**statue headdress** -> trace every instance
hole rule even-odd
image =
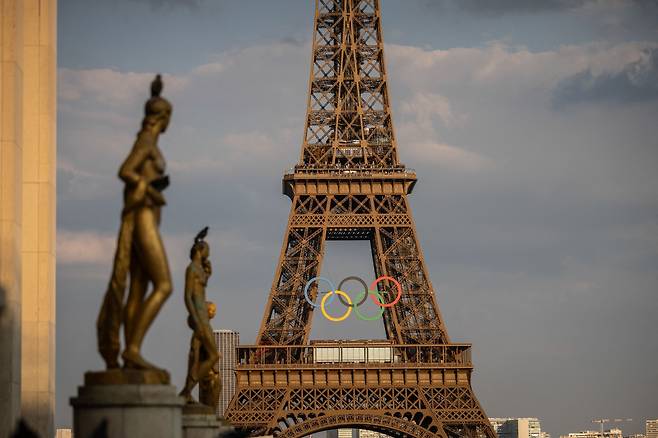
[[[209,228],[210,227],[206,226],[198,233],[197,234],[194,239],[194,243],[190,251],[190,259],[192,259],[194,255],[195,251],[197,251],[201,246],[202,245],[206,245],[208,244],[204,240],[208,233]]]
[[[150,88],[150,94],[151,96],[145,104],[145,116],[159,116],[166,112],[171,112],[172,106],[165,98],[161,97],[161,94],[164,86],[161,75],[157,74],[155,78],[151,83]]]

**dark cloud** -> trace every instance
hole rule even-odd
[[[146,3],[150,5],[153,10],[172,9],[181,7],[192,10],[197,10],[205,0],[129,0],[136,3]]]
[[[628,103],[641,102],[658,99],[658,49],[647,49],[639,60],[628,64],[620,71],[616,73],[605,73],[598,75],[593,74],[590,69],[585,70],[561,81],[554,91],[552,100],[554,108],[561,108],[570,104],[591,102]]]
[[[546,11],[556,10],[575,9],[593,0],[545,0],[539,1],[517,0],[500,0],[496,1],[484,0],[427,0],[427,5],[444,9],[460,9],[470,13],[486,15],[500,15],[510,13],[534,13]]]

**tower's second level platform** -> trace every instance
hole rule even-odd
[[[417,180],[415,171],[404,166],[383,168],[379,167],[342,167],[338,166],[326,167],[317,167],[297,166],[288,170],[284,175],[282,188],[284,194],[293,199],[295,195],[335,195],[360,194],[364,195],[375,194],[410,194]]]

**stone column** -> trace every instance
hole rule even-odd
[[[0,437],[10,436],[20,414],[21,346],[21,239],[22,147],[22,110],[23,106],[22,93],[23,69],[22,47],[23,23],[23,0],[0,0],[0,200]]]
[[[21,398],[22,414],[28,423],[43,437],[52,437],[55,433],[54,421],[55,401],[55,234],[56,120],[56,0],[22,0],[24,10],[23,63],[23,144],[22,177],[22,361]]]

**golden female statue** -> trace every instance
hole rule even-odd
[[[211,408],[213,412],[216,411],[219,400],[219,393],[221,390],[221,380],[219,374],[218,362],[216,361],[205,376],[199,375],[199,368],[201,363],[206,362],[209,358],[205,348],[202,348],[202,342],[196,331],[194,331],[191,338],[188,359],[188,372],[186,380],[186,384],[192,387],[198,380],[199,390],[199,402]],[[208,319],[211,320],[216,316],[216,305],[210,301],[206,301]],[[185,396],[188,403],[194,403],[191,393],[191,388],[181,395]],[[193,330],[191,318],[188,318],[188,324]],[[216,352],[215,348],[212,352]],[[210,328],[212,333],[212,326]]]
[[[120,348],[119,333],[121,321],[124,325],[125,348],[122,354],[124,368],[148,370],[158,368],[144,360],[139,352],[146,333],[165,301],[173,291],[169,266],[159,230],[161,208],[166,202],[161,192],[169,185],[169,178],[165,174],[165,162],[157,143],[160,134],[166,131],[172,112],[171,104],[160,96],[163,86],[161,76],[157,75],[151,86],[151,98],[145,103],[145,115],[133,148],[119,170],[119,178],[125,183],[124,196],[124,206],[121,216],[121,223],[111,279],[97,321],[98,348],[109,369],[119,368],[118,357]],[[123,301],[128,274],[131,274],[128,298],[125,307]],[[150,282],[154,288],[147,297],[146,293]]]
[[[186,269],[184,302],[189,313],[188,320],[188,325],[193,331],[188,362],[188,372],[184,387],[179,395],[185,397],[188,403],[194,403],[191,392],[198,382],[206,379],[219,359],[217,348],[209,320],[212,311],[207,304],[205,291],[209,277],[213,273],[209,258],[210,250],[208,243],[203,240],[209,228],[205,227],[195,238],[190,254],[191,261]]]
[[[219,374],[219,365],[216,361],[205,377],[201,377],[199,381],[199,401],[200,403],[213,408],[213,412],[217,411],[217,407],[219,400],[219,394],[221,390],[221,378]],[[217,311],[216,306],[213,302],[208,301],[207,304],[209,321],[215,317]],[[205,353],[199,355],[199,363],[207,359]],[[200,349],[200,341],[197,341],[197,349]]]

